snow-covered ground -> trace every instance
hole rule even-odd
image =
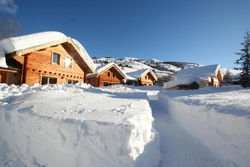
[[[19,86],[0,84],[0,166],[86,166],[90,167],[94,166],[113,167],[120,166],[177,167],[181,166],[185,167],[204,166],[212,167],[233,166],[248,167],[250,163],[250,102],[250,89],[244,89],[238,86],[219,88],[208,87],[197,90],[186,90],[165,91],[159,87],[140,87],[116,85],[108,87],[94,88],[86,84],[68,85],[34,85],[30,86],[26,85]]]
[[[98,167],[103,166],[151,166],[159,161],[157,154],[158,150],[156,134],[152,126],[153,119],[150,106],[147,99],[147,95],[150,91],[132,89],[128,87],[119,86],[112,88],[97,89],[85,84],[69,85],[47,85],[43,86],[37,85],[30,86],[26,85],[19,86],[0,84],[0,101],[0,166],[15,166],[18,164],[21,166],[80,166],[94,166]],[[149,156],[143,148],[146,146],[154,145],[150,149],[150,155],[153,148],[155,154]],[[156,92],[153,89],[151,93]]]
[[[250,112],[250,89],[245,89],[238,86],[234,86],[230,87],[221,87],[223,88],[207,87],[202,89],[185,91],[181,90],[162,92],[159,96],[159,103],[163,104],[169,114],[169,118],[173,121],[187,133],[204,145],[216,159],[219,159],[219,165],[207,165],[210,166],[232,166],[249,167],[250,161],[250,116],[249,118]],[[203,165],[194,165],[197,166],[205,166]],[[212,161],[208,159],[210,163]]]

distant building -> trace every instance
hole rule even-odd
[[[132,72],[127,73],[127,83],[128,85],[143,86],[151,86],[155,85],[155,83],[157,80],[157,78],[153,71],[149,69],[142,69],[144,70],[140,70]]]
[[[199,67],[192,68],[181,70],[178,72],[175,79],[169,82],[166,82],[164,86],[166,90],[179,89],[195,89],[207,86],[211,86],[220,87],[220,82],[221,82],[223,78],[221,72],[221,68],[219,64],[215,64],[217,65],[211,65]]]
[[[126,82],[126,74],[120,69],[118,65],[112,62],[102,66],[97,67],[94,73],[91,73],[86,76],[86,83],[88,83],[95,87],[106,86],[117,84],[122,84]]]

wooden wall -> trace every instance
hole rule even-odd
[[[156,80],[154,78],[150,72],[149,72],[143,76],[142,77],[141,79],[140,77],[140,85],[143,86],[153,86],[154,85]]]
[[[23,78],[23,83],[30,84],[41,83],[41,80],[42,76],[51,77],[57,78],[57,82],[58,84],[65,83],[70,79],[71,80],[75,80],[79,82],[84,82],[84,72],[79,66],[75,60],[73,56],[69,55],[69,54],[64,48],[62,45],[58,45],[53,47],[48,48],[38,51],[36,51],[21,57],[24,57],[23,64],[24,62],[24,71]],[[52,57],[53,53],[56,53],[60,55],[59,57],[60,59],[59,64],[53,63],[52,61]],[[72,59],[72,68],[66,67],[65,64],[65,58],[67,57],[71,57]],[[17,61],[22,62],[18,56],[14,56],[14,57]]]
[[[109,85],[118,84],[122,84],[123,80],[125,79],[115,67],[112,67],[108,69],[101,73],[101,74],[87,79],[87,83],[89,83],[93,86],[98,87],[100,86],[104,86],[104,83],[108,83]],[[110,76],[108,76],[108,71],[110,74]],[[114,78],[113,75],[113,74],[115,74]]]
[[[20,79],[19,74],[17,71],[11,70],[4,70],[0,69],[0,83],[5,83],[9,85],[12,84],[19,84],[19,77]]]

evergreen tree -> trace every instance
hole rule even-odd
[[[246,32],[246,35],[244,37],[244,42],[241,43],[241,44],[243,47],[243,49],[241,49],[241,52],[235,54],[241,55],[239,56],[241,57],[237,60],[236,60],[235,64],[237,64],[241,66],[240,68],[235,68],[242,70],[241,77],[241,78],[240,82],[243,87],[250,87],[250,52],[249,54],[250,48],[250,33],[248,32]]]

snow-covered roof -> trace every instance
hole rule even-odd
[[[127,77],[127,76],[120,68],[116,63],[112,62],[110,63],[109,63],[105,65],[101,65],[96,67],[95,72],[87,75],[87,77],[90,77],[95,76],[100,74],[106,70],[112,67],[113,65],[126,79]]]
[[[94,63],[82,45],[76,40],[66,36],[66,35],[60,32],[53,31],[49,31],[47,32],[43,32],[37,33],[21,36],[9,38],[0,41],[0,67],[7,67],[6,61],[5,58],[5,54],[16,52],[21,52],[21,51],[40,46],[54,42],[59,42],[64,40],[67,41],[71,39],[73,44],[77,49],[79,53],[84,60],[90,68],[94,71],[95,67]]]
[[[57,41],[64,40],[62,39],[67,39],[67,35],[66,37],[63,33],[54,31],[49,31],[47,32],[43,32],[26,35],[15,37],[4,39],[0,41],[0,45],[4,50],[5,53],[10,53],[26,49],[38,46],[52,42]]]
[[[165,89],[173,87],[179,85],[188,85],[194,82],[198,82],[196,83],[200,84],[200,79],[209,80],[210,82],[211,77],[213,77],[217,75],[219,69],[221,68],[219,64],[214,64],[216,65],[210,65],[198,67],[181,70],[178,72],[175,79],[171,81],[165,83],[164,86]]]
[[[157,78],[155,74],[153,73],[151,69],[141,69],[143,70],[139,70],[127,73],[127,74],[129,77],[129,78],[133,79],[137,79],[142,77],[149,72],[151,73],[155,80],[157,80]]]
[[[18,51],[23,50],[37,46],[38,46],[49,43],[55,41],[64,40],[62,39],[67,39],[67,35],[66,37],[63,33],[52,31],[48,31],[50,32],[43,32],[37,33],[21,36],[4,39],[0,41],[0,66],[3,67],[7,67],[6,61],[5,58],[5,54],[12,53]]]
[[[6,63],[6,60],[4,51],[2,47],[0,47],[0,67],[7,68],[8,67]]]
[[[213,77],[217,75],[219,69],[221,68],[219,64],[214,64],[216,65],[210,65],[199,67],[192,68],[181,70],[177,73],[176,77],[179,78],[193,77],[197,77],[201,79],[209,80],[211,76],[212,77]]]
[[[189,77],[176,77],[174,80],[164,83],[164,87],[165,89],[175,87],[173,86],[182,85],[189,85],[194,82],[198,83],[199,85],[200,83],[200,78],[193,76]]]
[[[95,71],[96,66],[95,65],[93,61],[90,56],[89,56],[87,52],[81,43],[75,39],[72,38],[72,41],[77,48],[80,54],[88,65],[92,70],[93,71]]]

